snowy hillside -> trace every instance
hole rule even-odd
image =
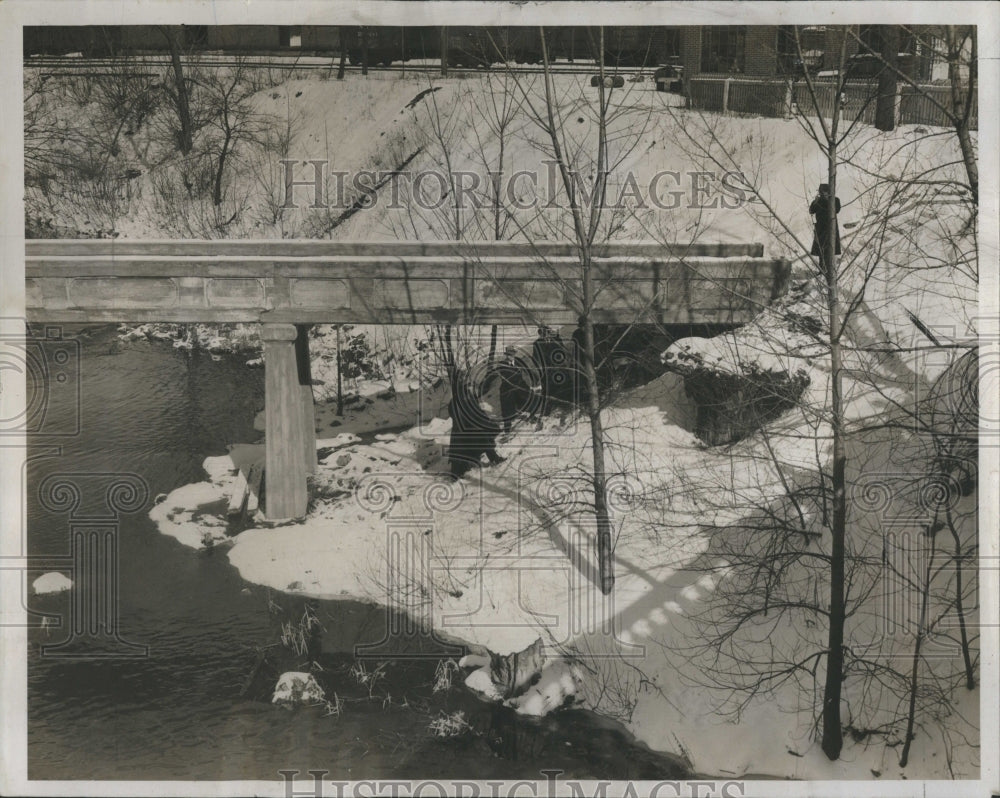
[[[877,478],[904,483],[932,468],[931,434],[882,423],[935,392],[957,357],[933,344],[974,339],[978,272],[975,231],[960,191],[961,164],[953,131],[909,126],[884,134],[862,124],[845,136],[837,178],[843,246],[841,291],[852,312],[843,333],[847,374],[843,413],[851,431],[852,539],[856,557],[857,619],[850,643],[860,665],[845,682],[845,720],[851,732],[841,759],[830,763],[815,743],[817,663],[809,653],[823,646],[823,563],[830,553],[823,493],[831,455],[828,303],[812,257],[810,203],[827,165],[802,120],[725,117],[686,111],[642,81],[611,94],[608,202],[601,239],[763,243],[767,255],[793,261],[791,288],[750,325],[714,338],[683,338],[663,354],[670,371],[603,410],[618,584],[606,599],[597,588],[589,473],[591,430],[585,414],[549,417],[540,431],[523,421],[498,448],[507,461],[454,482],[443,478],[449,434],[446,387],[422,376],[410,341],[404,363],[354,389],[370,398],[337,418],[332,406],[331,330],[321,328],[316,342],[319,468],[311,482],[311,511],[303,523],[275,527],[262,521],[237,536],[227,554],[246,580],[329,599],[345,596],[400,606],[446,635],[495,653],[519,652],[541,636],[548,656],[583,664],[583,702],[622,719],[650,746],[686,754],[697,772],[801,778],[954,778],[978,773],[978,690],[960,690],[926,711],[907,770],[899,766],[901,667],[879,670],[882,657],[905,657],[912,640],[883,633],[882,517],[864,503],[865,486]],[[206,132],[201,158],[178,159],[164,130],[170,109],[158,108],[133,126],[109,159],[123,182],[113,187],[47,173],[42,159],[28,181],[28,228],[40,235],[352,239],[572,240],[572,222],[551,150],[537,123],[542,79],[495,74],[476,79],[298,80],[261,87],[247,96],[245,137],[233,147],[220,204],[198,187],[218,166],[215,140]],[[685,378],[746,380],[763,376],[796,386],[791,400],[747,437],[714,447],[696,436],[697,414]],[[730,612],[758,552],[789,564],[783,574],[794,586],[778,628],[741,650],[703,647],[705,630],[720,630],[719,606]],[[232,490],[234,461],[206,461],[207,481],[176,490],[150,513],[163,532],[195,547],[225,537],[224,525],[197,510]],[[593,182],[594,92],[584,76],[555,77],[563,145],[580,166],[581,191]],[[46,125],[65,132],[75,116],[100,114],[100,103],[62,85],[36,95]],[[957,546],[976,538],[975,492],[970,488],[947,510]],[[942,520],[910,497],[914,510],[898,529],[915,538]],[[749,689],[740,680],[760,659],[788,670]],[[530,329],[502,332],[500,345],[530,346]],[[78,161],[97,157],[67,132],[66,150]],[[411,523],[404,546],[394,547],[392,520]],[[955,659],[942,658],[935,680],[952,679]],[[319,168],[325,207],[311,207]],[[294,161],[292,202],[285,194],[288,160]],[[901,574],[919,572],[919,551]],[[360,438],[386,426],[401,431]]]

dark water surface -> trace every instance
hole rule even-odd
[[[29,637],[28,766],[31,779],[280,779],[278,770],[327,770],[327,779],[392,778],[541,778],[540,769],[563,769],[566,778],[670,778],[682,775],[674,760],[632,742],[621,726],[584,711],[565,712],[540,721],[525,720],[475,701],[457,681],[449,690],[432,690],[437,659],[389,658],[373,688],[361,682],[352,652],[357,642],[381,640],[386,621],[383,610],[352,602],[321,602],[317,611],[324,628],[321,684],[344,701],[339,715],[327,715],[320,706],[287,711],[268,704],[260,689],[246,691],[260,648],[292,656],[278,646],[281,622],[301,616],[304,600],[245,583],[223,553],[196,552],[157,532],[147,515],[153,496],[204,478],[201,464],[206,456],[225,454],[227,443],[257,440],[252,417],[263,405],[263,371],[246,368],[243,357],[189,353],[161,343],[140,342],[118,347],[112,328],[80,332],[79,435],[33,439],[28,472],[28,547],[31,554],[60,555],[69,551],[71,518],[42,506],[37,493],[48,475],[73,472],[83,498],[78,513],[100,513],[112,475],[133,472],[148,484],[149,500],[139,512],[120,515],[118,610],[121,638],[149,649],[142,658],[61,658],[41,655],[40,647],[66,640],[66,628],[32,628]],[[77,408],[74,390],[51,392],[45,429],[72,429]],[[462,711],[471,728],[459,737],[438,738],[427,729],[433,718]],[[29,598],[32,611],[66,613],[71,598],[65,595]],[[412,650],[435,651],[433,640],[420,639],[410,642]],[[379,660],[361,663],[369,673]]]

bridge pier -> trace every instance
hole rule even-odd
[[[312,461],[315,462],[315,442],[312,424],[311,389],[310,385],[310,413],[305,412],[304,389],[300,382],[300,369],[296,343],[300,333],[295,324],[263,323],[261,332],[264,348],[265,370],[265,513],[270,520],[305,517],[307,506],[307,490],[308,460],[304,453],[308,443],[312,442]],[[308,416],[310,435],[306,430]]]
[[[310,357],[308,342],[308,334],[312,324],[296,324],[297,334],[295,345],[298,380],[302,394],[303,410],[301,419],[303,427],[303,452],[307,473],[315,473],[317,465],[317,455],[315,425],[315,416]]]

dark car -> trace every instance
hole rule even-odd
[[[654,74],[654,79],[657,91],[676,93],[682,93],[683,89],[683,67],[672,65],[665,65],[658,68]]]
[[[620,88],[624,86],[625,81],[623,76],[615,74],[616,75],[604,75],[604,88]],[[592,87],[598,87],[601,83],[600,75],[592,75],[590,83]]]
[[[883,70],[887,68],[886,63],[880,55],[873,53],[859,53],[848,58],[846,62],[846,79],[850,81],[869,81],[877,79]],[[916,73],[915,55],[908,53],[898,53],[896,63],[896,70],[905,75],[912,75]],[[818,72],[816,77],[825,78],[836,78],[839,74],[839,69],[831,69]]]

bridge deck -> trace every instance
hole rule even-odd
[[[371,242],[210,240],[206,241],[33,240],[26,242],[26,308],[30,319],[58,322],[117,321],[359,323],[472,323],[573,322],[581,307],[582,283],[576,247],[560,243]],[[760,244],[673,244],[626,242],[597,246],[593,269],[596,291],[594,319],[602,322],[744,323],[783,290],[790,270],[786,261],[765,258]]]
[[[433,321],[460,323],[573,323],[581,307],[582,276],[576,248],[565,244],[421,242],[364,243],[317,241],[175,241],[35,240],[26,242],[26,303],[29,320],[60,322],[129,321],[261,322],[265,361],[266,442],[265,447],[266,513],[271,519],[301,518],[308,508],[307,476],[317,465],[312,388],[302,375],[308,375],[307,322],[419,323]],[[597,246],[592,272],[596,289],[594,320],[607,322],[712,323],[743,323],[784,290],[790,272],[787,261],[764,258],[761,245],[666,245],[642,242]]]

